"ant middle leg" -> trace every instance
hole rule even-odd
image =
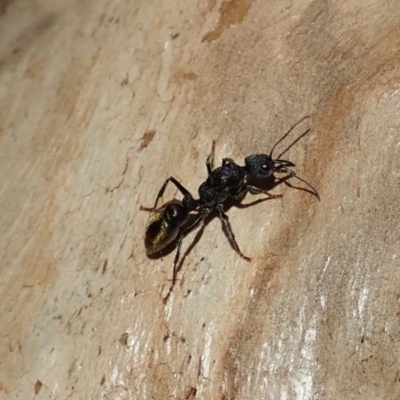
[[[193,199],[193,197],[189,191],[178,181],[173,177],[169,177],[164,183],[159,191],[158,195],[157,196],[153,207],[150,207],[140,206],[140,210],[145,211],[153,211],[157,209],[157,204],[159,200],[163,195],[166,188],[169,182],[172,182],[183,195],[184,197],[189,199]]]
[[[233,246],[235,250],[240,256],[242,258],[247,261],[251,261],[250,257],[244,255],[241,251],[237,243],[228,217],[223,210],[223,205],[221,204],[217,204],[216,207],[219,213],[219,217],[223,224],[225,228],[228,235],[228,238]]]
[[[222,166],[224,166],[228,164],[233,164],[235,163],[233,159],[229,158],[223,158],[222,162]]]
[[[204,224],[205,220],[205,216],[201,214],[200,214],[192,224],[182,232],[178,240],[174,261],[173,273],[172,286],[174,286],[176,281],[176,277],[178,272],[178,264],[180,256],[181,248],[183,240],[186,236],[202,224]]]
[[[206,163],[207,171],[209,176],[212,174],[214,157],[215,151],[215,140],[213,140],[212,144],[212,148],[211,153],[207,158]],[[222,162],[222,166],[226,166],[225,165],[230,163],[234,163],[234,160],[230,158],[223,158]]]

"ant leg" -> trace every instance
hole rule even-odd
[[[207,167],[208,175],[211,175],[213,167],[213,162],[215,146],[215,141],[213,141],[212,150],[212,154],[209,155],[207,159],[206,165]],[[226,166],[225,165],[234,163],[234,160],[230,158],[223,158],[222,162],[222,166]]]
[[[209,177],[212,173],[213,167],[214,156],[215,150],[215,140],[214,139],[212,143],[212,147],[211,154],[207,157],[206,164],[207,170]]]
[[[223,158],[222,162],[222,166],[225,166],[226,164],[230,164],[234,163],[234,160],[230,158]]]
[[[174,263],[173,273],[172,288],[175,284],[176,280],[176,276],[178,271],[177,267],[180,256],[181,247],[183,239],[190,233],[194,230],[202,223],[204,224],[205,219],[205,215],[199,215],[197,219],[193,222],[191,226],[184,230],[180,236],[177,244],[177,248],[175,256]]]
[[[153,207],[146,207],[142,206],[141,205],[140,210],[147,211],[152,211],[156,210],[158,201],[163,195],[164,192],[169,182],[172,182],[177,188],[184,196],[185,197],[189,197],[191,200],[193,197],[190,192],[173,177],[169,177],[164,183],[159,191],[158,195],[157,196]]]
[[[251,258],[244,255],[241,251],[235,239],[235,236],[231,227],[228,216],[224,213],[222,204],[217,204],[216,207],[217,208],[219,213],[219,217],[221,220],[228,234],[228,237],[235,250],[241,257],[247,261],[251,261]]]
[[[269,193],[269,191],[261,189],[255,186],[251,185],[247,185],[247,189],[253,194],[266,194],[268,197],[268,199],[278,198],[282,198],[284,196],[281,194],[273,195]]]
[[[274,195],[271,194],[267,191],[251,185],[245,185],[241,191],[234,195],[232,195],[233,199],[237,202],[236,207],[241,208],[246,208],[274,198],[282,198],[283,196],[282,194]],[[260,198],[249,203],[243,204],[242,201],[244,197],[247,192],[249,192],[253,194],[261,194],[259,193],[267,194],[267,197],[261,198]]]
[[[166,304],[170,295],[171,294],[176,282],[176,279],[178,271],[178,264],[180,256],[181,247],[183,239],[191,232],[197,228],[201,223],[204,224],[205,220],[205,215],[199,215],[192,225],[187,228],[187,229],[183,231],[179,238],[178,242],[175,256],[174,261],[173,274],[172,283],[169,290],[167,294],[163,299],[163,303]]]
[[[206,164],[207,170],[209,176],[212,174],[214,157],[215,151],[215,140],[213,140],[212,144],[212,148],[211,153],[207,158]],[[233,159],[229,158],[224,158],[222,161],[222,166],[224,166],[229,163],[234,163]]]

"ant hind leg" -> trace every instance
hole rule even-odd
[[[158,195],[157,196],[153,207],[150,207],[140,206],[140,210],[144,211],[148,211],[151,212],[156,210],[157,208],[157,204],[159,200],[163,195],[166,188],[169,182],[172,182],[176,187],[183,195],[184,197],[192,199],[193,197],[189,191],[178,181],[173,177],[169,177],[164,183],[159,191]]]
[[[200,214],[195,220],[188,228],[183,231],[178,240],[175,256],[174,260],[173,273],[172,283],[169,290],[167,294],[163,300],[164,304],[166,303],[175,285],[177,278],[177,274],[179,271],[178,265],[180,257],[181,248],[183,240],[188,234],[197,228],[202,224],[204,224],[205,220],[205,215]]]

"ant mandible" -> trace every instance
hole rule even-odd
[[[251,258],[244,255],[237,244],[228,216],[224,213],[224,203],[229,197],[237,200],[243,198],[246,193],[258,194],[262,193],[267,194],[269,199],[282,197],[282,195],[272,195],[267,191],[250,184],[247,178],[266,178],[278,172],[285,172],[288,178],[293,177],[305,183],[312,189],[311,193],[321,200],[317,190],[309,183],[297,175],[289,167],[296,166],[291,161],[280,159],[294,144],[311,130],[308,129],[274,160],[273,152],[277,145],[289,135],[295,127],[311,116],[305,116],[292,126],[273,146],[269,154],[256,154],[246,157],[244,166],[237,165],[232,159],[224,158],[220,167],[213,169],[212,164],[215,143],[213,142],[212,154],[208,156],[206,163],[208,177],[198,188],[199,198],[195,199],[191,193],[178,181],[172,176],[166,180],[159,191],[153,207],[140,207],[141,210],[153,212],[146,227],[145,244],[147,255],[150,256],[160,251],[177,239],[177,246],[174,261],[172,284],[169,294],[176,283],[177,268],[183,240],[189,233],[205,223],[206,218],[215,208],[218,212],[218,216],[222,222],[231,243],[236,252],[248,262]],[[169,182],[173,183],[183,196],[182,201],[174,200],[157,209],[157,203],[162,196]],[[189,226],[185,226],[188,221],[190,212],[198,212]]]

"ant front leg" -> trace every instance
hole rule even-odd
[[[164,183],[159,191],[159,192],[157,196],[153,207],[148,207],[140,206],[140,210],[147,211],[153,211],[157,209],[157,205],[158,201],[163,195],[166,188],[169,182],[172,182],[183,195],[184,197],[189,199],[193,199],[193,197],[190,192],[173,177],[169,177]]]
[[[213,140],[212,145],[212,149],[211,153],[207,158],[206,164],[207,170],[209,176],[212,174],[214,157],[215,149],[215,140]],[[230,163],[234,163],[234,160],[230,158],[223,158],[222,162],[222,166],[224,166]]]
[[[281,198],[284,196],[281,194],[273,195],[268,192],[270,191],[264,190],[262,189],[252,185],[247,185],[246,188],[250,193],[255,194],[266,194],[268,197],[268,199]]]
[[[209,176],[212,174],[214,157],[215,149],[215,140],[213,140],[212,145],[212,149],[210,155],[207,157],[206,164],[207,171]]]
[[[240,256],[242,258],[246,260],[247,261],[251,261],[251,258],[244,255],[241,251],[236,241],[228,216],[224,213],[222,204],[217,204],[216,207],[219,213],[219,217],[223,224],[225,228],[228,235],[228,237],[235,250]]]

